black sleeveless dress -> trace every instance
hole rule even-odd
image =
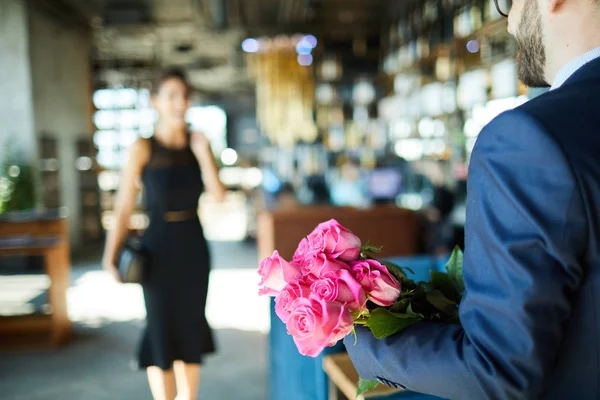
[[[151,137],[151,157],[143,171],[142,178],[145,190],[145,203],[150,222],[142,240],[144,247],[148,252],[150,261],[142,284],[147,314],[147,325],[141,341],[138,363],[140,368],[156,366],[164,370],[171,369],[174,360],[201,364],[203,355],[215,351],[213,336],[205,316],[205,308],[209,278],[210,260],[209,249],[197,213],[199,197],[204,188],[198,163],[189,146],[183,149],[171,149],[163,146]]]

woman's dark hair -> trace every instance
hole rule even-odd
[[[167,80],[172,79],[177,79],[181,81],[186,86],[187,92],[188,97],[191,93],[191,86],[188,81],[186,74],[181,68],[175,67],[170,67],[162,70],[157,73],[152,83],[152,94],[157,94],[161,87]]]

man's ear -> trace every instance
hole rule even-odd
[[[542,3],[546,3],[550,14],[555,13],[561,9],[568,0],[542,0]]]

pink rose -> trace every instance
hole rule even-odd
[[[275,311],[279,318],[286,324],[291,313],[291,308],[294,301],[298,298],[308,298],[311,293],[310,287],[311,283],[303,279],[299,279],[288,283],[275,299]]]
[[[277,251],[274,251],[273,255],[264,259],[261,263],[258,272],[262,278],[259,287],[259,295],[277,295],[285,287],[287,283],[302,277],[302,273],[298,267],[292,265],[282,258]]]
[[[325,276],[311,284],[310,290],[314,295],[327,301],[335,301],[344,304],[350,312],[358,311],[364,307],[367,299],[366,294],[360,283],[356,281],[349,271],[341,268],[340,270],[326,274]]]
[[[340,224],[334,218],[329,221],[319,224],[315,229],[308,237],[308,243],[312,251],[316,253],[325,253],[330,255],[343,261],[354,261],[358,260],[360,256],[361,240],[349,230]]]
[[[305,281],[311,285],[316,281],[319,280],[319,276],[315,275],[311,273],[306,273],[308,274],[304,274],[303,279]]]
[[[321,277],[326,274],[332,272],[342,269],[349,269],[349,266],[345,263],[334,258],[324,253],[318,253],[310,263],[301,268],[303,275],[313,275],[317,277]]]
[[[374,260],[367,260],[350,263],[352,276],[360,283],[367,294],[367,297],[374,303],[384,307],[392,305],[399,298],[401,288],[400,284],[390,273],[385,266]]]
[[[300,267],[306,267],[313,261],[315,257],[314,253],[310,247],[307,239],[303,238],[293,256],[292,264],[296,265]]]
[[[310,298],[298,298],[293,302],[291,314],[286,325],[289,333],[292,335],[295,342],[300,353],[307,356],[315,357],[319,355],[325,347],[332,346],[351,332],[353,325],[353,319],[350,313],[343,304],[336,302],[331,302],[311,296]]]

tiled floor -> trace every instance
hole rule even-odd
[[[0,353],[0,398],[4,400],[46,400],[55,399],[68,400],[151,399],[144,373],[130,368],[143,322],[144,311],[140,288],[135,285],[116,285],[100,270],[98,257],[88,256],[75,263],[72,286],[68,293],[69,311],[75,323],[75,336],[69,344],[60,350],[34,350]],[[203,373],[199,398],[209,400],[266,400],[266,333],[268,329],[267,299],[257,298],[256,251],[254,245],[239,243],[213,243],[213,268],[207,308],[207,316],[216,333],[219,352],[207,358]]]

